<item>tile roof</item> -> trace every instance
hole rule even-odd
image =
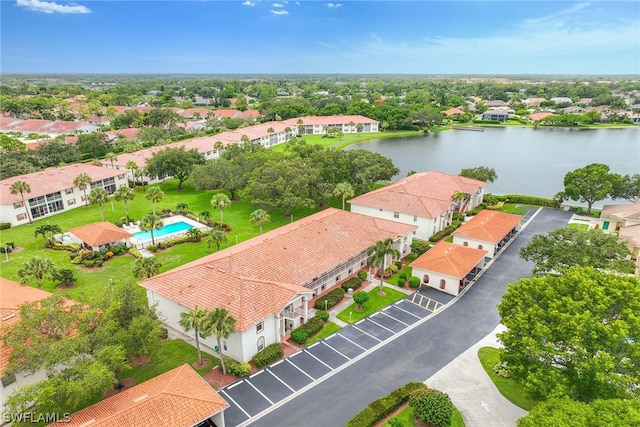
[[[228,309],[233,317],[237,319],[236,330],[243,331],[270,315],[280,311],[297,294],[311,291],[301,286],[329,271],[346,260],[363,252],[377,241],[408,234],[417,227],[330,208],[297,221],[143,281],[140,285],[191,309],[197,306],[209,309],[220,307]]]
[[[549,116],[551,116],[554,114],[550,112],[537,112],[535,113],[529,114],[529,118],[534,121],[542,120],[543,119]]]
[[[308,116],[284,120],[283,122],[290,126],[297,126],[298,119],[301,119],[304,125],[320,125],[347,124],[351,122],[357,123],[379,123],[378,121],[361,115],[337,115],[332,116]]]
[[[4,329],[19,322],[19,306],[23,304],[41,300],[50,297],[52,294],[46,291],[22,284],[0,277],[0,331],[4,332]],[[11,348],[1,344],[0,349],[0,376],[8,366]]]
[[[635,247],[640,247],[640,224],[635,224],[637,225],[632,225],[621,227],[619,231],[619,239],[627,243],[628,246]]]
[[[482,210],[474,217],[452,233],[455,237],[468,238],[493,243],[498,243],[521,221],[523,217],[518,215],[488,210]]]
[[[383,187],[349,200],[350,204],[356,204],[430,218],[434,218],[447,210],[451,206],[453,193],[458,190],[470,194],[474,194],[481,188],[485,187],[488,183],[468,178],[436,171],[414,174]]]
[[[636,199],[633,204],[627,204],[607,205],[603,206],[600,217],[602,219],[611,219],[619,221],[628,220],[640,220],[640,199]]]
[[[21,180],[27,182],[30,186],[31,192],[24,195],[26,199],[57,192],[69,188],[74,188],[73,180],[81,173],[87,173],[92,181],[96,181],[120,175],[127,172],[126,171],[110,169],[90,164],[73,164],[68,166],[50,168],[29,174],[11,177],[0,181],[0,204],[8,204],[20,201],[21,197],[19,193],[14,195],[10,193],[10,188],[13,183]]]
[[[121,135],[125,137],[125,138],[129,140],[133,140],[137,139],[137,135],[140,129],[138,128],[129,128],[125,129],[121,129],[112,131],[108,131],[104,133],[106,134],[113,138],[117,138]]]
[[[71,415],[70,422],[64,425],[72,427],[107,426],[120,427],[192,426],[226,409],[229,405],[189,364],[185,364],[140,384],[101,401]]]
[[[410,264],[413,268],[418,268],[438,273],[455,278],[462,279],[485,257],[488,251],[449,243],[444,241],[439,241],[434,247],[430,249]]]
[[[110,243],[130,238],[132,234],[124,230],[109,222],[102,222],[94,223],[71,229],[68,231],[87,244],[92,247]]]
[[[448,116],[455,115],[463,115],[464,113],[464,111],[458,108],[451,108],[449,109],[441,112],[444,114]]]

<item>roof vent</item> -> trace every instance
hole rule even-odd
[[[148,394],[144,394],[140,396],[133,400],[135,402],[133,403],[138,403],[143,400],[149,397]]]

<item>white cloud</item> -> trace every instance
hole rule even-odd
[[[277,8],[281,8],[285,7],[285,4],[281,3],[274,3],[273,2],[272,7]]]
[[[338,8],[343,6],[343,4],[339,3],[327,3],[327,7],[330,8]]]
[[[285,10],[271,10],[271,13],[277,15],[288,15],[289,12]]]
[[[258,3],[254,2],[250,1],[251,0],[247,0],[241,3],[244,6],[248,6],[252,7],[256,5]]]
[[[54,2],[35,0],[17,0],[16,5],[27,9],[33,11],[51,14],[55,13],[70,14],[86,14],[91,13],[91,10],[85,6],[79,5],[72,3],[65,5],[61,5]]]

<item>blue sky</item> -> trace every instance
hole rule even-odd
[[[0,0],[0,72],[5,73],[119,73],[254,74],[258,73],[445,74],[640,74],[640,2],[498,1],[283,1],[122,1]]]

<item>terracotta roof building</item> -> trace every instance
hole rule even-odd
[[[217,426],[224,427],[224,411],[229,405],[202,377],[187,364],[183,365],[101,401],[76,413],[71,414],[69,422],[64,425],[75,427],[131,427],[182,426],[189,427],[210,419]],[[57,426],[61,424],[50,424]]]
[[[307,116],[285,120],[282,122],[291,127],[298,127],[298,121],[301,120],[304,127],[303,134],[326,134],[326,127],[337,127],[344,133],[371,132],[378,132],[379,128],[379,121],[359,115],[339,115],[337,116]]]
[[[452,197],[455,192],[460,191],[468,195],[459,210],[463,212],[474,208],[482,202],[484,189],[488,183],[472,179],[436,171],[414,174],[383,187],[349,200],[353,212],[418,226],[414,237],[424,240],[428,240],[430,236],[443,229],[451,223],[453,210],[457,206]]]
[[[225,342],[227,354],[238,360],[246,361],[267,345],[280,341],[281,337],[307,319],[307,302],[355,273],[367,264],[366,250],[378,241],[390,238],[394,240],[394,246],[404,256],[410,252],[411,233],[417,227],[330,208],[254,238],[143,281],[139,284],[147,289],[149,304],[156,304],[164,319],[166,326],[178,332],[183,331],[179,325],[180,313],[194,309],[196,305],[211,310],[218,307],[226,308],[237,321],[236,330]],[[214,337],[202,341],[213,349],[216,345]]]
[[[458,108],[451,108],[449,109],[441,112],[447,116],[459,115],[463,115],[465,114],[464,111]]]
[[[640,276],[640,199],[637,199],[631,204],[604,205],[600,215],[598,227],[607,233],[613,233],[618,232],[619,239],[625,242],[632,254],[632,258],[636,264],[636,274]]]
[[[126,244],[129,238],[133,236],[132,234],[109,222],[102,222],[94,223],[75,228],[68,230],[71,234],[84,243],[84,246],[90,247],[93,250],[99,250],[103,247],[112,244]]]
[[[520,223],[523,216],[489,210],[483,210],[470,220],[453,232],[453,243],[459,245],[476,247],[488,251],[487,257],[492,258],[499,250],[520,228]]]
[[[459,291],[464,287],[468,280],[472,279],[484,265],[486,250],[456,245],[445,241],[441,241],[411,263],[412,275],[421,278],[422,284],[432,287],[453,295],[458,295]]]

